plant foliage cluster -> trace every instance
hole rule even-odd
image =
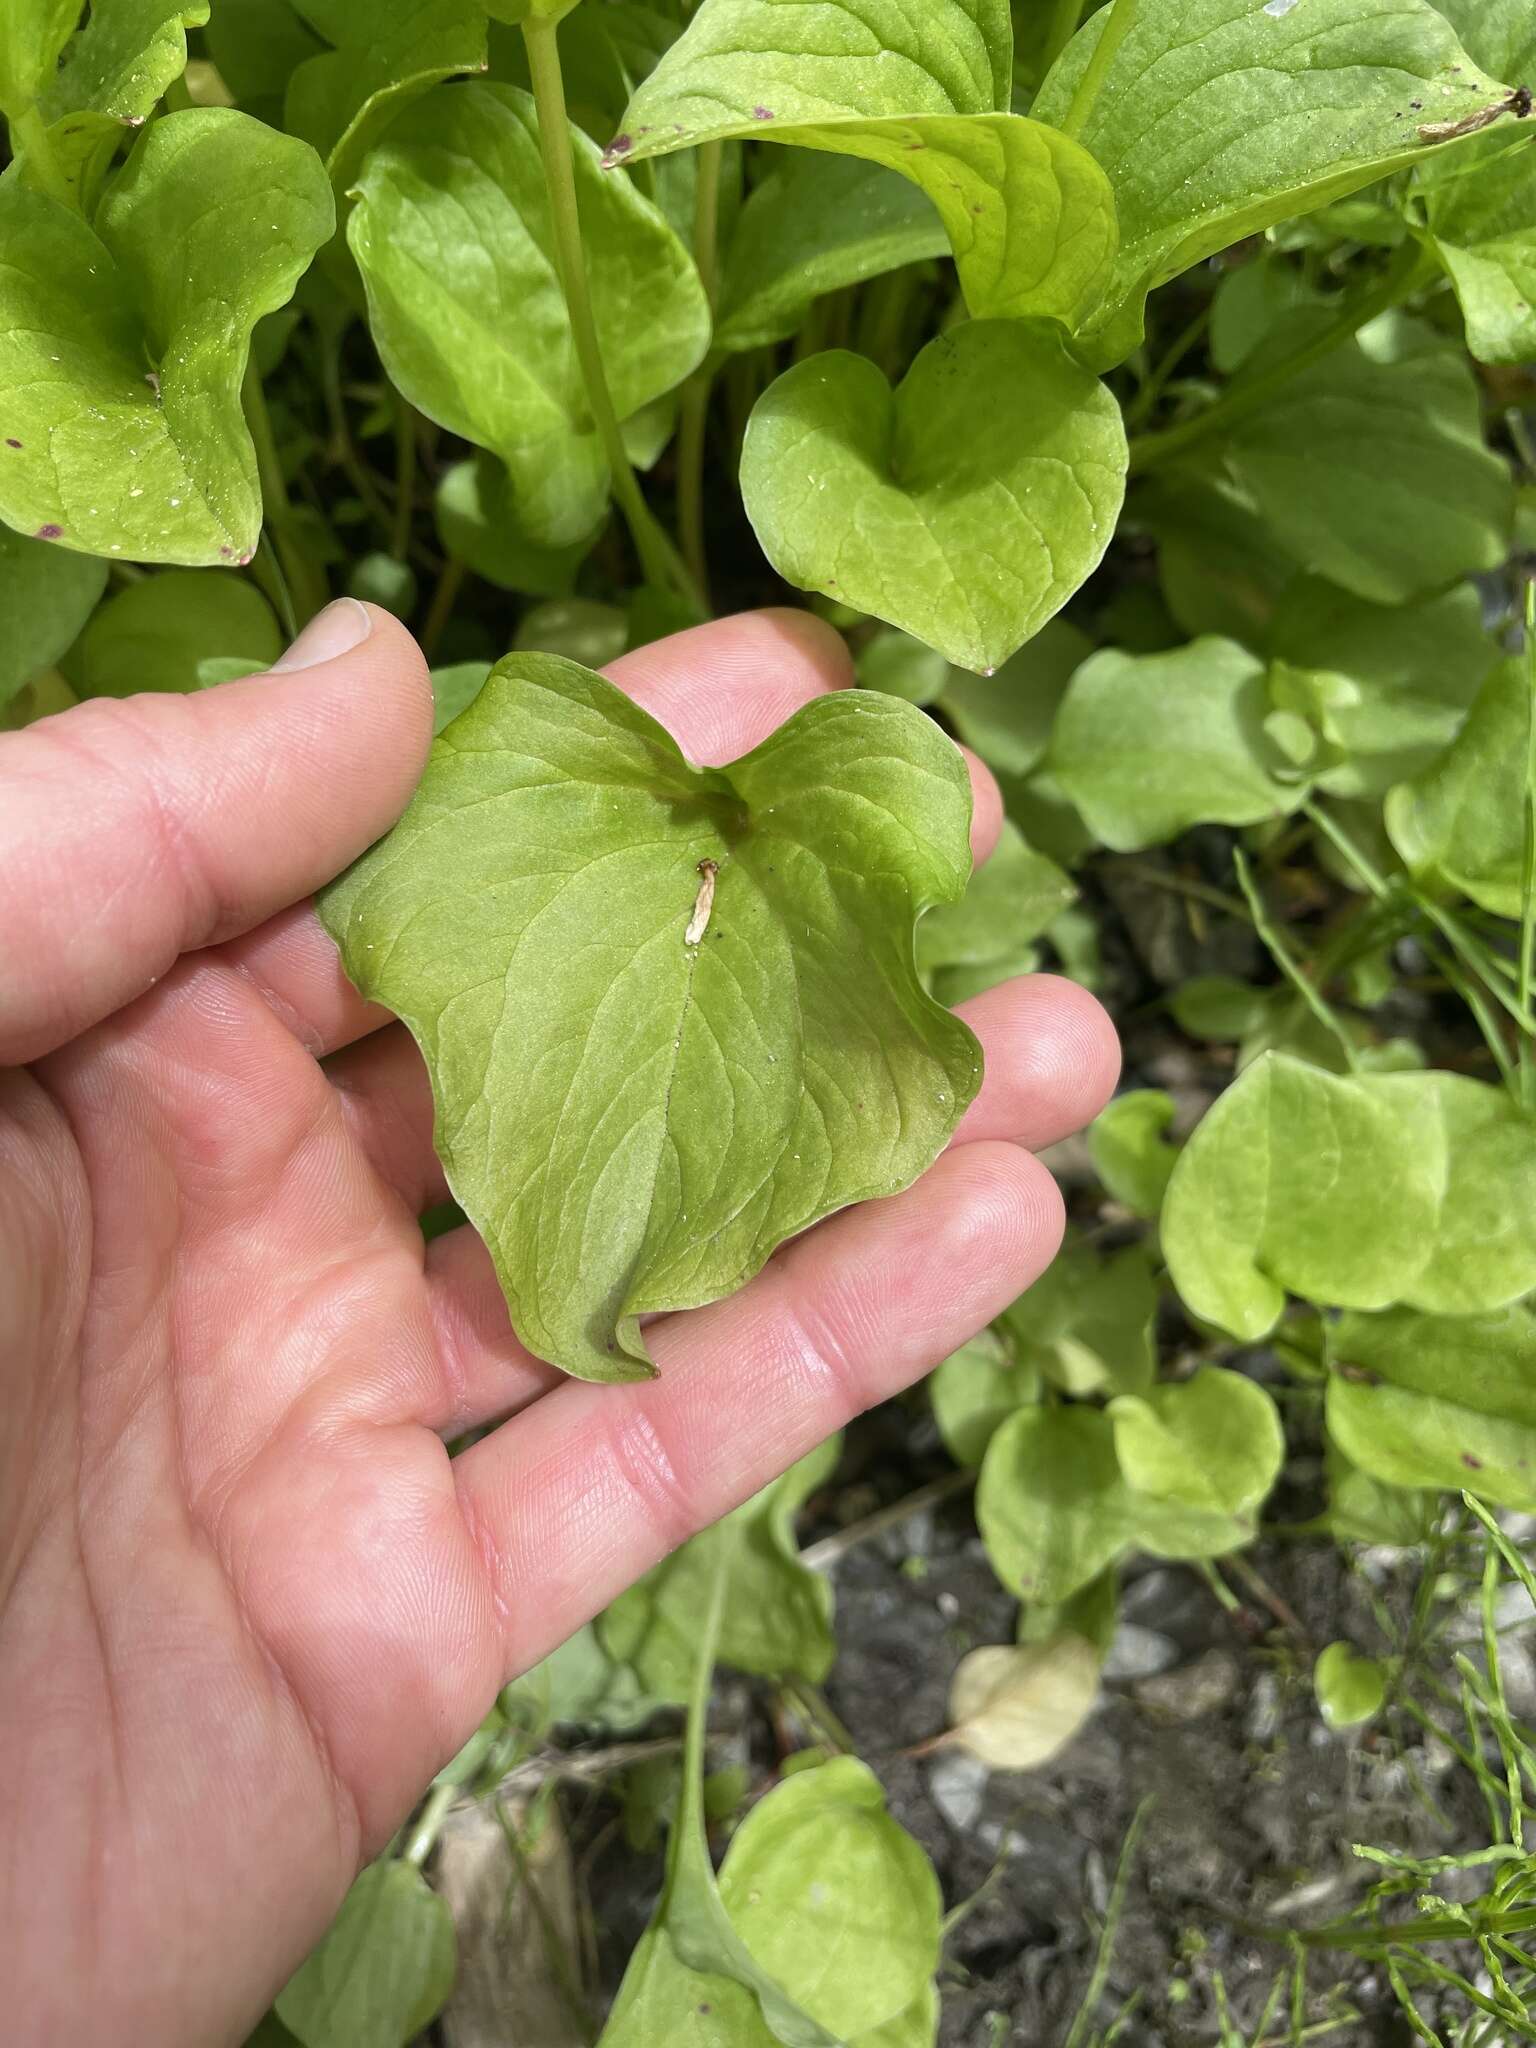
[[[1135,877],[1250,946],[1245,973],[1152,971],[1159,1008],[1232,1079],[1196,1126],[1155,1086],[1123,1093],[1090,1132],[1099,1213],[1042,1283],[933,1375],[930,1402],[999,1578],[1020,1600],[1019,1642],[975,1651],[956,1676],[951,1739],[1000,1770],[1048,1757],[1090,1710],[1128,1556],[1214,1561],[1250,1544],[1298,1429],[1326,1446],[1325,1536],[1427,1544],[1451,1492],[1536,1511],[1536,670],[1508,566],[1536,550],[1536,453],[1524,413],[1536,351],[1536,20],[1525,0],[825,0],[398,0],[39,0],[6,0],[0,33],[0,719],[16,727],[84,697],[205,688],[264,665],[334,591],[375,598],[415,625],[434,663],[440,740],[406,817],[323,901],[352,978],[407,1020],[432,1070],[442,1155],[532,1349],[589,1378],[644,1375],[643,1315],[719,1298],[819,1216],[910,1183],[945,1143],[980,1080],[978,1049],[949,1007],[1045,960],[1095,984],[1115,889]],[[834,1658],[830,1590],[797,1554],[793,1515],[836,1462],[832,1445],[658,1569],[504,1699],[278,2001],[262,2038],[320,2048],[406,2041],[439,2011],[453,1973],[452,1925],[422,1873],[441,1816],[556,1723],[627,1728],[660,1703],[693,1704],[664,1892],[602,2037],[608,2048],[924,2048],[936,2038],[943,1915],[935,1874],[858,1759],[808,1751],[739,1822],[717,1877],[705,1841],[704,1719],[713,1662],[814,1688]],[[742,761],[702,770],[595,670],[625,648],[789,584],[850,636],[861,688],[815,703]],[[1391,1674],[1339,1643],[1317,1662],[1324,1719],[1341,1730],[1380,1713]],[[1009,813],[998,855],[970,877],[966,785],[949,733],[997,774]]]

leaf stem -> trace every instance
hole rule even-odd
[[[1368,323],[1409,296],[1430,276],[1432,260],[1416,245],[1406,245],[1378,280],[1347,294],[1334,320],[1285,360],[1231,384],[1221,398],[1204,411],[1157,432],[1136,436],[1130,443],[1130,471],[1144,474],[1213,436],[1227,433],[1264,407],[1279,390],[1352,339]]]
[[[1528,706],[1526,770],[1524,794],[1524,832],[1519,959],[1517,990],[1520,1007],[1529,1020],[1532,1008],[1533,985],[1536,981],[1536,579],[1526,581],[1523,614]],[[1519,1052],[1523,1102],[1527,1108],[1536,1107],[1536,1067],[1533,1063],[1529,1028],[1525,1026]]]
[[[410,545],[417,465],[416,420],[414,409],[397,391],[395,395],[396,415],[396,496],[392,540],[392,556],[399,562],[406,561]]]
[[[681,400],[678,443],[678,531],[683,555],[699,594],[708,602],[709,584],[703,501],[703,478],[710,397],[716,368],[711,354],[685,383]],[[697,161],[693,247],[700,280],[713,317],[718,295],[718,227],[722,142],[718,139],[700,145]]]
[[[625,449],[604,367],[590,300],[556,22],[531,15],[522,24],[527,51],[550,207],[556,262],[570,320],[573,340],[595,426],[609,464],[613,492],[629,526],[646,580],[655,587],[696,599],[684,562],[646,504]]]
[[[1341,1047],[1349,1073],[1357,1073],[1359,1065],[1357,1049],[1339,1018],[1295,961],[1272,921],[1255,884],[1245,855],[1239,847],[1233,854],[1234,867],[1258,935],[1278,967],[1319,1022]]]
[[[10,117],[9,128],[13,154],[23,155],[35,168],[40,184],[48,196],[73,209],[75,201],[69,182],[60,165],[47,126],[34,102]]]
[[[1111,8],[1102,33],[1091,54],[1062,125],[1062,132],[1074,140],[1081,135],[1119,50],[1134,23],[1139,0],[1111,0]]]
[[[248,359],[242,387],[243,410],[255,451],[265,525],[290,595],[294,617],[290,623],[300,629],[323,607],[329,595],[322,570],[309,554],[295,543],[292,532],[293,511],[253,351]]]
[[[1078,31],[1086,0],[1055,0],[1042,54],[1042,77],[1048,74],[1063,51]]]
[[[420,642],[424,654],[431,662],[467,575],[467,564],[458,557],[450,556],[445,562],[437,581],[421,631]]]

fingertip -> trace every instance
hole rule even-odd
[[[991,857],[1000,838],[1004,814],[1004,806],[1000,788],[990,768],[968,746],[959,746],[970,773],[973,797],[971,829],[971,850],[974,864],[979,867]]]
[[[1080,985],[1059,975],[1042,974],[1016,977],[956,1007],[981,1042],[985,1053],[985,1081],[958,1129],[956,1141],[962,1145],[1000,1137],[1034,1149],[1055,1143],[1088,1125],[1110,1099],[1119,1078],[1122,1052],[1114,1025],[1098,1000]]]
[[[721,766],[749,751],[811,699],[852,683],[852,662],[841,636],[813,614],[786,607],[731,615],[684,631],[620,657],[603,672],[670,731],[692,760]]]

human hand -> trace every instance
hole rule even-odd
[[[352,1877],[479,1721],[494,1695],[689,1534],[717,1518],[858,1412],[927,1371],[1017,1296],[1057,1249],[1060,1198],[1030,1152],[1085,1123],[1111,1091],[1118,1054],[1099,1006],[1069,982],[1029,976],[962,1006],[987,1051],[986,1082],[947,1152],[909,1192],[837,1215],[781,1251],[737,1297],[651,1325],[656,1382],[606,1387],[566,1380],[517,1345],[485,1249],[467,1227],[424,1246],[416,1217],[443,1194],[424,1068],[405,1031],[354,993],[305,899],[392,823],[419,776],[431,729],[430,686],[417,648],[389,615],[344,601],[317,619],[281,670],[200,694],[94,701],[0,741],[0,1768],[6,1781],[0,1888],[12,2037],[35,2048],[237,2043],[326,1926]],[[718,622],[623,658],[608,672],[706,763],[742,754],[810,697],[851,680],[841,640],[805,613],[762,613]],[[995,841],[1001,811],[991,777],[975,763],[977,853]],[[441,1435],[512,1417],[451,1462]]]

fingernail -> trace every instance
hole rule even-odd
[[[308,669],[336,658],[358,646],[371,635],[373,621],[363,605],[351,596],[332,601],[307,624],[287,651],[272,667],[270,672],[277,673]]]

